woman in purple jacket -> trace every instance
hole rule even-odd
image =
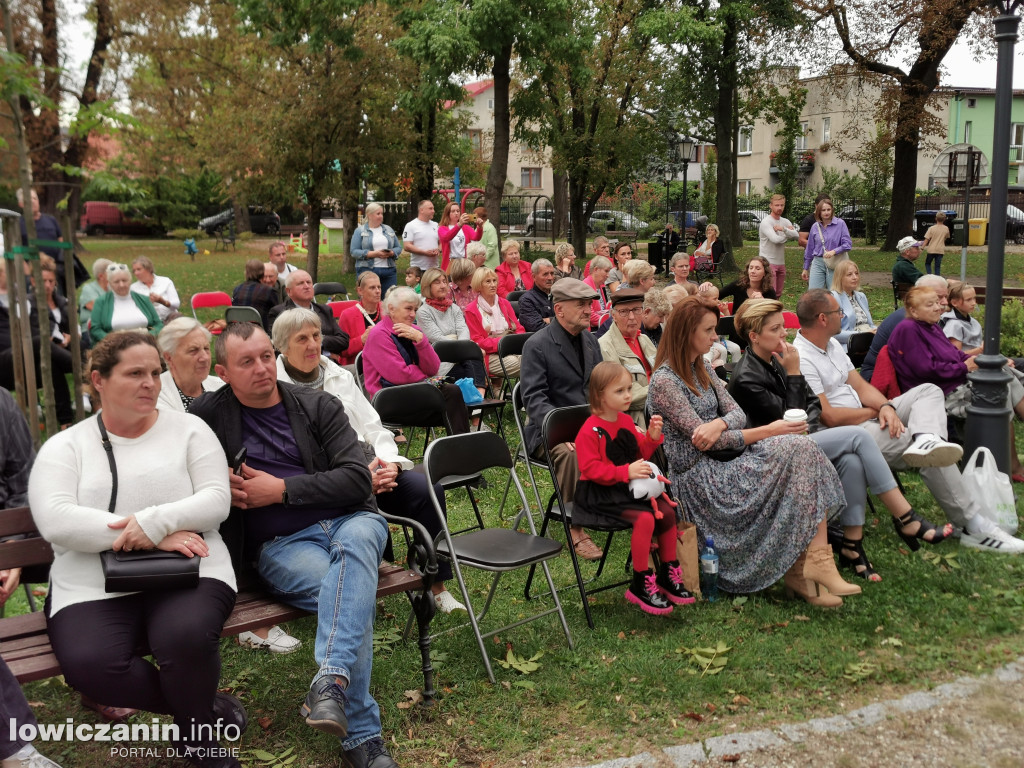
[[[914,287],[907,292],[905,299],[907,317],[896,326],[888,341],[889,355],[898,378],[901,389],[906,390],[924,383],[931,383],[940,387],[946,396],[946,409],[948,414],[958,418],[966,417],[966,406],[971,402],[971,391],[967,379],[968,373],[978,369],[975,355],[969,355],[952,344],[938,324],[944,310],[934,290],[926,287]],[[1024,420],[1024,388],[1016,374],[1011,377],[1009,392],[1010,403],[1018,418]],[[1024,482],[1024,472],[1015,447],[1011,456],[1011,472],[1016,482]]]
[[[829,199],[823,199],[817,203],[814,213],[815,220],[809,233],[804,256],[804,267],[802,273],[802,279],[809,282],[809,289],[821,288],[829,291],[833,280],[833,270],[826,265],[825,258],[840,260],[852,250],[852,241],[847,226],[843,220],[835,217],[833,205]]]
[[[428,380],[440,389],[445,401],[445,409],[454,434],[469,432],[468,413],[460,389],[437,375],[441,364],[425,333],[414,324],[416,312],[420,306],[420,297],[409,287],[399,287],[389,294],[384,307],[386,314],[371,330],[361,355],[366,391],[371,397],[384,387],[415,383]]]

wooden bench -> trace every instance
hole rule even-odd
[[[300,224],[301,225],[281,225],[279,233],[282,236],[303,235],[307,230],[309,226]]]
[[[431,538],[418,522],[381,513],[389,523],[400,525],[412,533],[409,548],[410,568],[384,563],[378,569],[377,598],[404,592],[409,596],[417,620],[424,682],[423,704],[431,705],[435,694],[430,656],[430,623],[436,608],[430,588],[437,571],[436,557]],[[39,611],[21,615],[0,618],[0,654],[18,681],[24,683],[61,675],[60,666],[50,645],[44,612]],[[0,538],[7,539],[0,542],[0,570],[18,567],[47,566],[53,561],[53,552],[48,542],[40,538],[28,506],[0,510]],[[240,585],[234,609],[225,623],[221,636],[226,637],[311,615],[305,611],[286,605],[272,598],[257,585]]]
[[[619,230],[608,230],[605,235],[609,240],[616,241],[624,241],[632,243],[635,243],[637,238],[638,233],[637,231]]]
[[[1024,288],[1020,288],[1003,286],[1002,293],[1004,299],[1013,298],[1024,301]],[[985,302],[986,286],[980,285],[975,287],[977,303],[982,306]]]

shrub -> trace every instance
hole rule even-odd
[[[205,231],[197,229],[176,229],[169,232],[168,235],[170,238],[183,241],[188,238],[193,238],[194,240],[207,239],[210,238]]]

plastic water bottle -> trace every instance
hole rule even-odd
[[[715,550],[713,537],[707,536],[705,546],[700,555],[701,587],[705,600],[712,602],[716,600],[719,563],[719,558]]]

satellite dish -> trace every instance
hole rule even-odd
[[[966,180],[968,152],[974,152],[976,157],[975,184],[986,183],[989,176],[988,161],[984,153],[977,147],[968,143],[959,143],[945,148],[936,158],[932,167],[931,176],[938,184],[954,188],[964,188]]]

